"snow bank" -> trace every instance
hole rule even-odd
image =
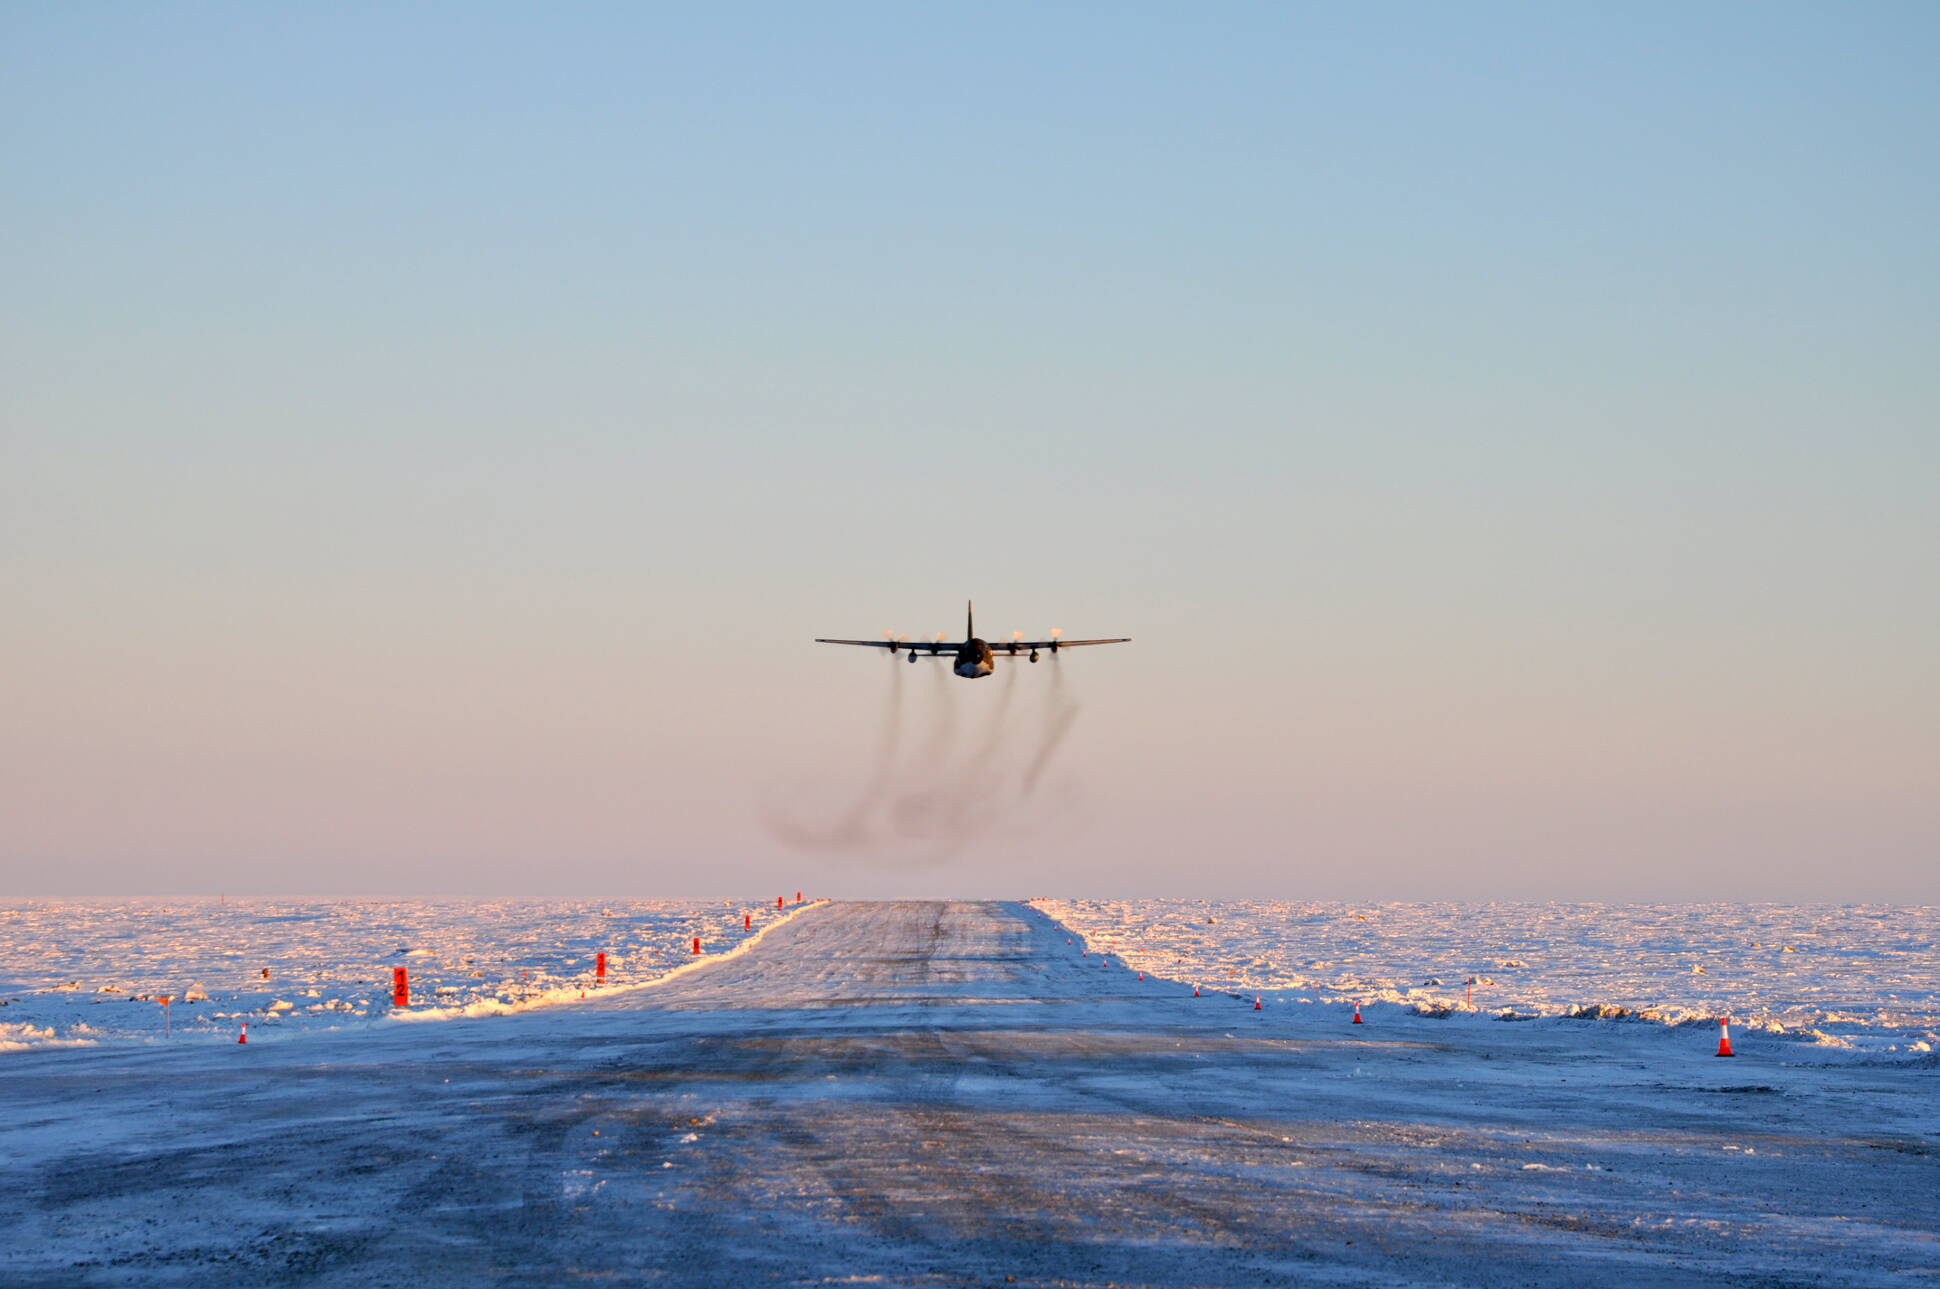
[[[0,1052],[22,1051],[38,1048],[88,1045],[94,1041],[89,1038],[70,1036],[65,1038],[57,1036],[53,1028],[17,1023],[0,1023]]]
[[[415,1008],[391,1011],[390,1018],[397,1021],[424,1021],[507,1014],[586,999],[596,993],[601,996],[653,988],[712,963],[740,956],[755,946],[771,931],[787,922],[804,910],[824,902],[819,900],[784,909],[780,914],[769,919],[757,930],[745,935],[724,952],[693,955],[685,962],[651,978],[617,986],[580,983],[572,986],[542,991],[522,1000],[510,1002],[493,999],[482,999],[472,1003],[448,1007]]]

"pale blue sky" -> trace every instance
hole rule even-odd
[[[13,6],[0,15],[0,605],[0,888],[49,893],[226,890],[680,894],[806,883],[837,893],[913,890],[1227,895],[1933,899],[1940,829],[1940,89],[1940,8],[1931,5],[837,6],[227,6]],[[973,593],[985,627],[1137,636],[1066,666],[1084,712],[1058,754],[1081,811],[915,869],[790,851],[759,820],[771,785],[868,765],[885,673],[808,637],[956,629]],[[997,690],[957,686],[945,700],[969,723]]]

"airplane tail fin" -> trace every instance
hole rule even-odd
[[[973,601],[966,601],[966,641],[975,638],[974,629],[974,606]]]

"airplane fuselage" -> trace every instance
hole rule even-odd
[[[960,646],[957,652],[953,669],[956,675],[971,679],[989,676],[994,670],[994,658],[991,649],[984,640],[973,637]]]

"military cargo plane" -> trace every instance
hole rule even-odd
[[[1055,655],[1065,649],[1088,646],[1130,642],[1130,638],[1063,640],[1058,629],[1052,628],[1049,640],[1025,641],[1022,632],[1014,632],[1011,641],[992,644],[976,636],[974,629],[974,605],[967,604],[966,633],[962,642],[946,642],[940,632],[931,642],[909,642],[906,637],[884,632],[885,639],[879,641],[818,638],[815,642],[888,649],[892,656],[900,650],[907,650],[909,662],[913,663],[921,656],[953,658],[953,673],[967,679],[981,678],[993,674],[996,658],[1026,655],[1031,663],[1038,662],[1041,650]]]

